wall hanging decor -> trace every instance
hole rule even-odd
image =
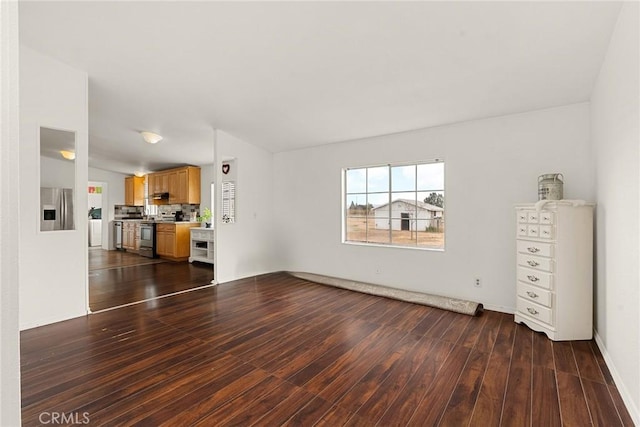
[[[222,223],[228,224],[231,223],[235,223],[236,215],[236,187],[237,165],[235,159],[233,160],[227,160],[223,161],[221,170],[223,175],[222,180],[222,207],[221,211],[222,217]]]

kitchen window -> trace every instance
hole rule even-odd
[[[444,160],[437,160],[407,164],[392,164],[364,167],[348,168],[343,171],[344,183],[343,242],[356,244],[377,245],[443,250],[445,239],[445,209]]]

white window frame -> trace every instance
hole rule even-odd
[[[444,197],[443,210],[443,217],[446,217],[446,199],[446,161],[442,158],[435,158],[430,160],[409,162],[402,162],[346,167],[342,169],[342,229],[341,240],[343,244],[361,246],[408,249],[416,250],[444,252],[446,247],[446,227],[443,233],[443,243],[442,247],[434,247],[402,244],[393,243],[393,231],[392,220],[397,219],[392,215],[393,206],[392,194],[397,193],[415,193],[417,198],[417,194],[423,192],[431,192],[442,193]],[[350,240],[347,239],[347,225],[349,204],[347,200],[349,195],[358,194],[366,194],[365,207],[369,202],[369,194],[385,194],[385,192],[370,192],[367,187],[368,175],[365,179],[365,188],[364,192],[352,193],[347,193],[347,173],[351,170],[376,168],[387,167],[388,171],[389,185],[387,190],[389,211],[388,218],[390,222],[389,229],[389,243],[373,242]],[[418,174],[416,173],[414,190],[404,191],[393,191],[392,172],[392,168],[396,167],[411,166],[417,166],[425,164],[432,164],[436,163],[443,163],[443,188],[439,189],[418,189]],[[416,218],[410,221],[416,222],[420,219]]]

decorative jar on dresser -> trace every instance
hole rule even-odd
[[[560,200],[516,205],[517,221],[516,269],[517,273],[517,288],[515,322],[525,324],[533,330],[546,333],[549,338],[556,341],[567,340],[586,340],[592,338],[593,323],[593,209],[595,204],[587,202],[570,200]]]

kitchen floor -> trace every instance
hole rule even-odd
[[[101,249],[89,249],[89,304],[92,312],[155,298],[161,296],[209,285],[214,276],[213,266],[209,264],[181,262],[172,262],[159,259],[152,259],[121,251],[109,251]]]

